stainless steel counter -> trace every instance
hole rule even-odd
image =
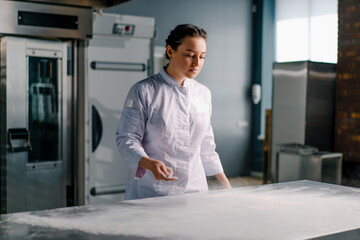
[[[0,239],[125,239],[263,239],[324,239],[328,240],[341,239],[360,239],[360,189],[309,181],[292,182],[241,188],[185,195],[119,202],[118,204],[85,206],[41,211],[2,215],[0,219]]]

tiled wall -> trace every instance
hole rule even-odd
[[[343,163],[343,184],[360,187],[360,0],[339,0],[338,17],[339,15],[338,50],[337,79],[336,86],[336,102],[335,147],[335,152],[342,152],[344,156]]]

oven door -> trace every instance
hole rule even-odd
[[[6,173],[6,178],[1,178],[1,188],[2,192],[1,199],[2,212],[8,213],[13,212],[48,209],[66,206],[66,181],[64,156],[66,156],[66,148],[64,142],[66,138],[66,129],[64,125],[66,117],[66,108],[64,91],[66,82],[64,78],[66,67],[66,43],[59,42],[11,37],[2,37],[1,42],[1,69],[4,74],[2,80],[7,84],[1,85],[1,94],[6,100],[2,102],[2,111],[1,132],[7,133],[2,142],[1,154],[4,161],[2,167],[2,173]]]

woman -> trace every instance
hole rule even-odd
[[[224,188],[231,188],[228,180],[224,173],[219,157],[215,150],[213,131],[210,124],[211,108],[211,94],[208,88],[194,80],[201,70],[203,65],[206,52],[206,31],[191,24],[178,25],[171,33],[166,41],[166,56],[169,60],[169,64],[165,67],[159,73],[137,83],[131,88],[128,94],[116,134],[116,140],[121,155],[127,162],[131,173],[128,182],[125,196],[125,200],[142,198],[208,191],[206,176],[215,176],[222,184]]]

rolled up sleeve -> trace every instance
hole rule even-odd
[[[118,127],[116,133],[116,141],[121,157],[126,161],[131,172],[135,178],[140,178],[144,176],[146,172],[146,169],[139,167],[139,162],[142,157],[148,157],[142,145],[143,136],[144,136],[146,118],[141,91],[137,85],[134,85],[130,90],[126,99],[121,117],[119,121]]]

